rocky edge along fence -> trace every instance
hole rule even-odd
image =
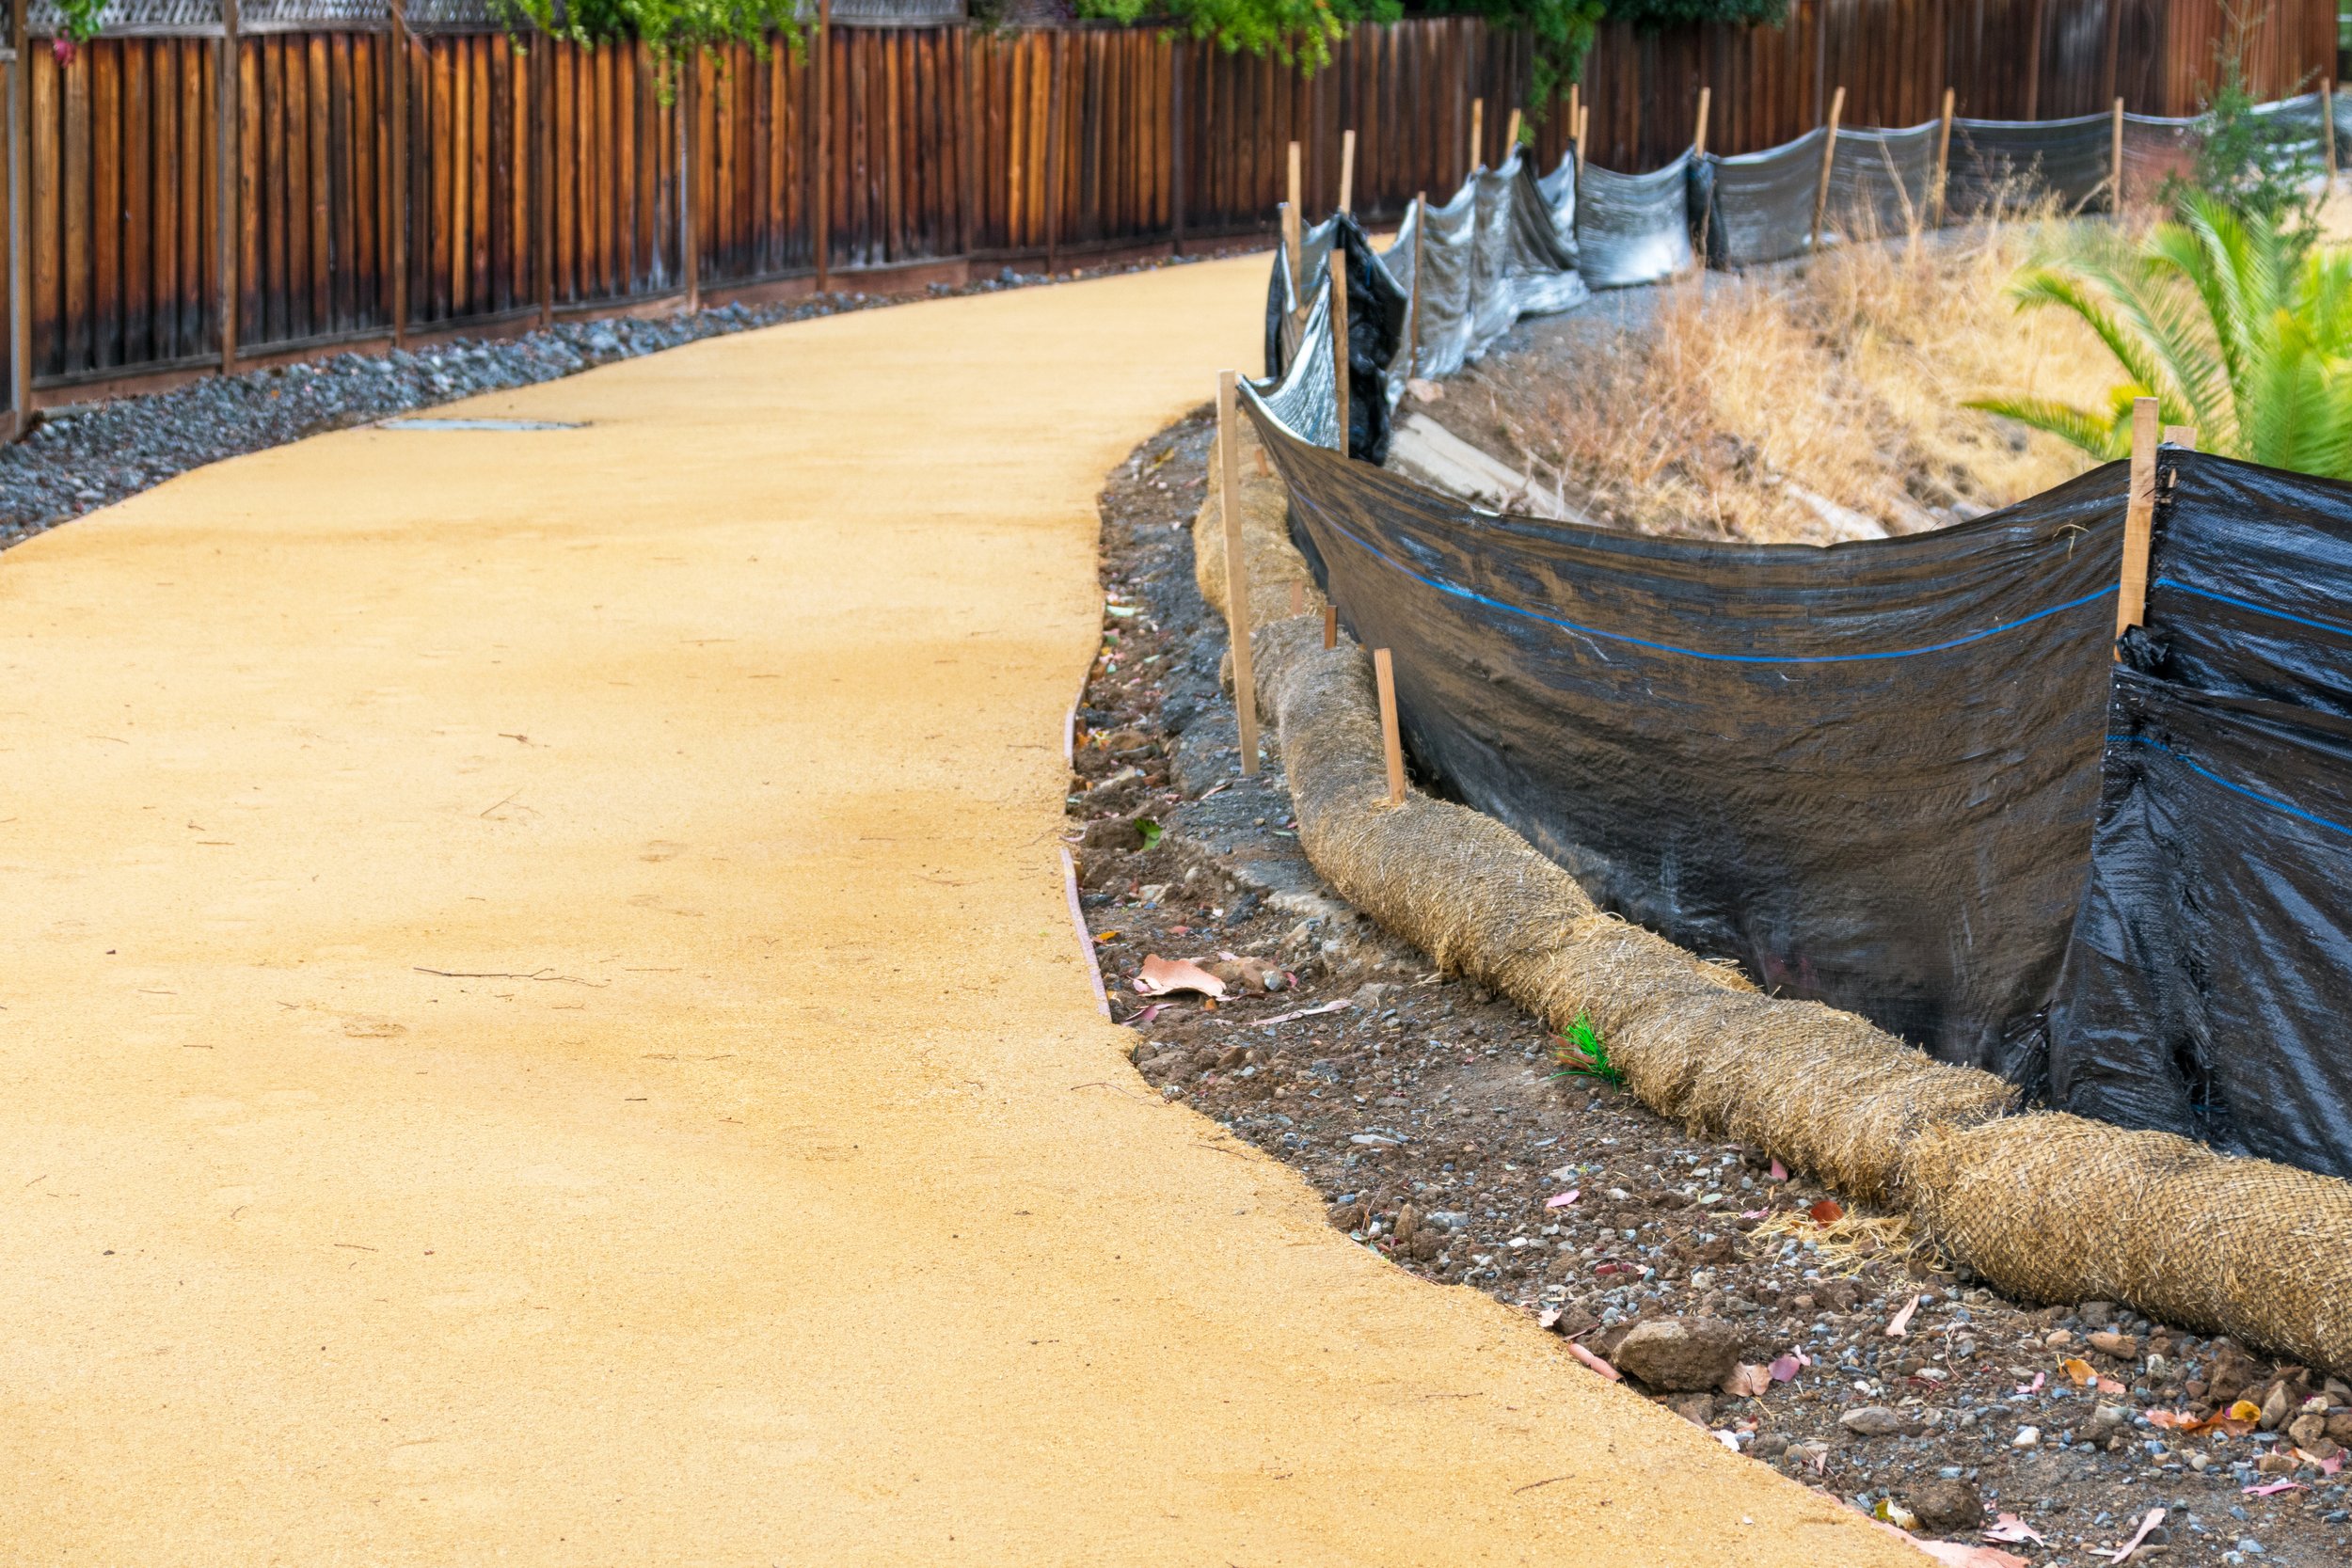
[[[1283,145],[1315,149],[1303,175],[1310,206],[1334,204],[1341,130],[1359,128],[1353,207],[1371,221],[1398,217],[1416,192],[1452,188],[1467,175],[1473,103],[1486,103],[1478,161],[1500,163],[1507,105],[1525,105],[1534,75],[1532,40],[1470,18],[1427,18],[1354,31],[1316,76],[1148,28],[987,29],[965,22],[963,0],[810,0],[816,44],[803,57],[738,46],[700,57],[667,95],[643,48],[509,39],[484,0],[117,0],[96,40],[58,49],[61,19],[48,0],[11,0],[7,57],[5,437],[33,410],[291,357],[437,334],[512,331],[564,314],[669,309],[702,299],[953,283],[978,270],[1195,251],[1270,230],[1284,192]],[[1824,121],[1832,81],[1851,85],[1850,123],[1904,124],[1924,117],[1948,86],[1963,116],[2037,118],[2124,96],[2137,113],[2188,112],[2222,22],[2213,0],[1798,0],[1783,28],[1604,29],[1588,60],[1581,101],[1596,162],[1634,170],[1679,152],[1701,86],[1717,107],[1708,143],[1726,153],[1775,144]],[[2249,55],[2256,91],[2280,96],[2333,67],[2333,8],[2312,0],[2262,0]],[[1537,153],[1558,160],[1572,116],[1530,116]]]

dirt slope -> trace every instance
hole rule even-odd
[[[1333,1232],[1299,1180],[1142,1082],[1094,1006],[1060,883],[1061,723],[1096,640],[1093,493],[1130,444],[1207,393],[1216,365],[1250,362],[1263,260],[841,317],[702,345],[446,411],[591,422],[580,431],[347,432],[206,469],[0,556],[0,1559],[9,1564],[1374,1562],[1804,1565],[1920,1561],[1912,1551],[1565,1361],[1556,1341],[1479,1294],[1419,1284]]]

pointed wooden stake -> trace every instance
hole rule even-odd
[[[2134,401],[2130,477],[2122,564],[2116,630],[2119,640],[2127,628],[2144,624],[2155,493],[2155,470],[2158,442],[2159,404],[2155,398],[2138,398]]]
[[[1418,375],[1422,279],[1423,243],[1428,216],[1425,193],[1417,193],[1414,201],[1415,223],[1412,254],[1413,265],[1412,279],[1408,293],[1406,332],[1407,344],[1407,380]]]
[[[1470,169],[1473,174],[1483,164],[1483,125],[1484,101],[1482,97],[1473,99],[1471,106],[1470,147]]]
[[[1327,602],[1324,610],[1324,646],[1327,650],[1335,649],[1338,630],[1336,606]]]
[[[1711,87],[1702,86],[1699,90],[1692,150],[1693,158],[1703,156],[1707,147],[1708,130],[1711,99]]]
[[[1351,214],[1357,143],[1357,132],[1351,128],[1343,133],[1341,169],[1337,211]]]
[[[1947,208],[1947,190],[1948,178],[1950,143],[1955,111],[1955,90],[1947,86],[1943,94],[1936,167],[1932,197],[1933,222],[1940,227],[1943,223]]]
[[[1338,449],[1343,457],[1352,453],[1349,398],[1351,368],[1348,331],[1348,295],[1345,249],[1336,232],[1329,255],[1331,299],[1330,316],[1334,364],[1335,407],[1339,436]]]
[[[1506,135],[1503,145],[1503,161],[1507,163],[1519,145],[1522,122],[1522,111],[1515,107],[1510,113],[1507,122]]]
[[[1810,237],[1809,251],[1819,253],[1839,126],[1847,90],[1841,86],[1835,89],[1826,125],[1827,132],[1820,170]]]
[[[1375,649],[1375,669],[1389,788],[1388,803],[1392,806],[1402,805],[1406,798],[1406,780],[1395,696],[1392,662],[1390,649]]]
[[[1304,308],[1302,267],[1303,240],[1301,149],[1299,143],[1293,141],[1288,146],[1287,194],[1282,230],[1287,272],[1294,305]]]

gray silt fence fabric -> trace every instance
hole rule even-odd
[[[1260,713],[1287,772],[1303,850],[1338,894],[1439,964],[1510,997],[1555,1032],[1589,1016],[1643,1102],[1706,1133],[1761,1147],[1850,1195],[1907,1209],[1951,1256],[2003,1290],[2040,1301],[2113,1300],[2201,1331],[2222,1333],[2338,1372],[2352,1372],[2352,1183],[2065,1115],[2022,1112],[2014,1087],[1990,1073],[1938,1063],[1850,1012],[1763,995],[1738,971],[1708,962],[1597,909],[1571,877],[1499,821],[1415,792],[1390,805],[1371,657],[1349,640],[1322,647],[1322,597],[1288,534],[1287,498],[1246,431],[1240,437],[1241,506]],[[1206,498],[1193,528],[1199,587],[1220,615],[1228,612],[1219,463],[1212,457]],[[1305,613],[1290,612],[1292,584],[1303,585]]]

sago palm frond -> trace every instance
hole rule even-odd
[[[2104,414],[2042,399],[1995,396],[1967,404],[2042,430],[2103,459],[2127,453],[2131,399],[2155,396],[2165,422],[2192,424],[2205,448],[2265,465],[2352,479],[2352,249],[2313,249],[2269,219],[2241,214],[2210,196],[2192,193],[2180,203],[2178,221],[2160,224],[2129,254],[2093,245],[2069,260],[2027,270],[2011,286],[2021,309],[2058,307],[2076,316],[2100,339],[2125,376]]]

